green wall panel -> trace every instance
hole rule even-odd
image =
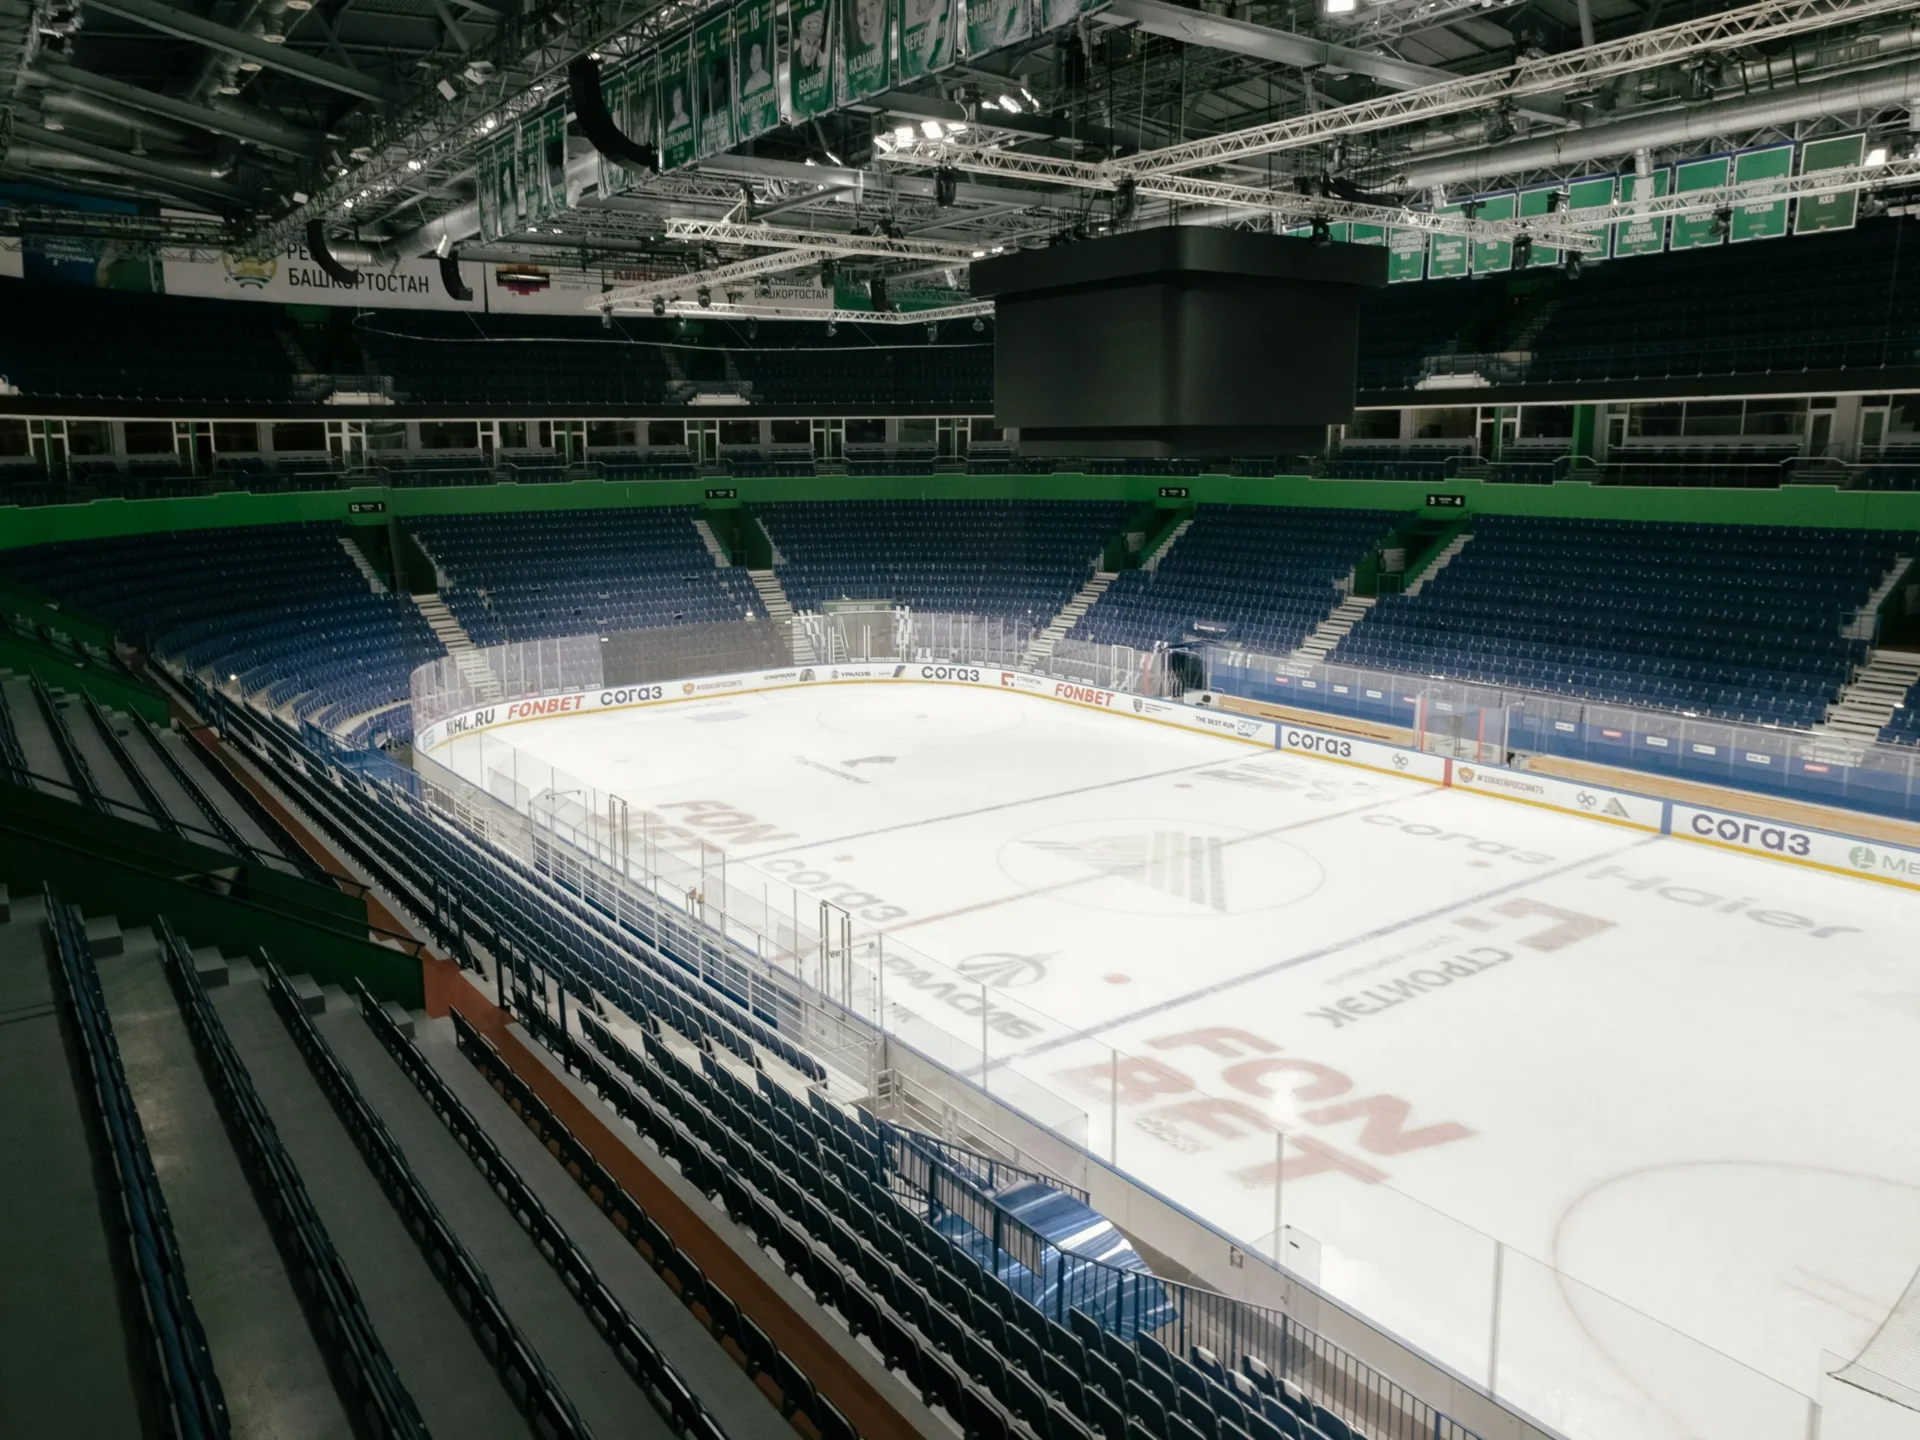
[[[1502,485],[1470,480],[1435,482],[1203,476],[1179,478],[1194,502],[1415,510],[1429,493],[1464,494],[1476,513],[1920,530],[1920,493],[1844,491],[1825,486],[1797,485],[1762,491],[1604,486],[1570,482],[1536,486]],[[497,485],[267,495],[232,493],[191,499],[94,502],[82,505],[0,509],[0,548],[170,530],[322,520],[348,521],[348,504],[378,499],[401,521],[413,515],[511,513],[703,503],[704,481],[625,483],[591,481],[539,486]],[[880,477],[824,476],[809,480],[741,478],[730,483],[740,502],[752,506],[787,499],[866,501],[897,499],[1103,499],[1153,503],[1165,476],[1002,476]]]

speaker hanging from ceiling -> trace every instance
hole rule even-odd
[[[474,298],[470,287],[465,283],[460,271],[459,251],[450,249],[447,253],[439,257],[439,268],[443,286],[448,297],[458,303],[468,303]]]
[[[568,70],[570,97],[582,131],[598,152],[626,169],[657,172],[659,167],[658,153],[654,146],[634,140],[621,132],[606,105],[601,89],[599,63],[583,54],[570,62]]]
[[[360,277],[358,272],[342,264],[333,256],[326,234],[324,220],[315,219],[308,222],[306,233],[307,250],[314,260],[327,275],[341,285],[349,288],[356,287]]]

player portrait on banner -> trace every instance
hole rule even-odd
[[[789,98],[792,118],[803,119],[828,113],[834,106],[833,31],[833,0],[791,0],[788,16],[789,36]]]
[[[702,23],[696,31],[696,57],[698,69],[698,153],[703,156],[725,151],[734,143],[734,109],[733,60],[730,12],[724,11]]]
[[[693,40],[691,34],[669,44],[660,51],[658,94],[663,168],[680,168],[695,158],[696,138],[690,89],[693,72]]]
[[[840,102],[846,103],[870,97],[884,91],[889,84],[888,0],[841,0],[841,71]]]
[[[967,38],[969,55],[978,56],[1030,38],[1032,33],[1032,12],[1029,0],[967,0]]]
[[[733,16],[737,110],[736,140],[743,140],[763,133],[779,124],[778,94],[773,72],[776,64],[773,0],[747,0],[734,8]]]
[[[898,76],[903,81],[918,78],[944,68],[953,62],[953,25],[956,0],[894,0],[897,6],[895,27],[898,40]]]

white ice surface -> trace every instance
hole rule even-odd
[[[1126,1053],[1118,1162],[1146,1183],[1263,1252],[1273,1240],[1273,1127],[1288,1131],[1283,1220],[1321,1243],[1320,1283],[1479,1383],[1488,1379],[1500,1242],[1498,1393],[1574,1437],[1803,1437],[1819,1352],[1855,1353],[1920,1266],[1920,1136],[1905,1106],[1920,1087],[1920,897],[1873,884],[1017,695],[928,685],[875,684],[792,690],[518,724],[494,738],[706,837],[731,855],[841,899],[856,918],[1053,1018],[1040,1036],[995,1042],[995,1056],[1086,1110],[1090,1146],[1108,1152],[1109,1045]],[[933,1000],[923,1012],[977,1044],[978,1016]],[[889,1001],[909,999],[911,975],[889,971]]]

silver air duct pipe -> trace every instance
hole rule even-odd
[[[1835,113],[1907,105],[1920,98],[1920,61],[1905,62],[1782,90],[1588,125],[1576,131],[1411,163],[1396,177],[1395,189],[1412,190],[1490,180],[1519,171],[1568,168],[1589,161],[1614,158],[1637,150],[1711,140],[1747,130],[1786,125]]]

